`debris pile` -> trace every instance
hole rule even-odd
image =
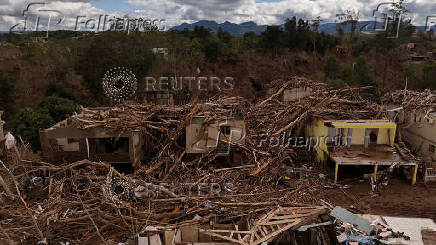
[[[371,217],[364,217],[352,213],[344,208],[337,206],[332,210],[331,215],[335,218],[337,229],[335,229],[341,233],[337,237],[339,243],[345,242],[348,244],[379,244],[375,242],[383,244],[406,244],[401,241],[409,241],[410,237],[404,234],[404,232],[395,232],[386,222],[383,217],[379,216],[370,223]]]
[[[167,229],[188,225],[231,222],[249,216],[253,218],[258,217],[272,208],[280,206],[306,206],[317,203],[317,197],[313,194],[321,185],[313,173],[308,179],[294,179],[292,187],[269,180],[268,174],[261,173],[255,180],[247,178],[252,168],[209,170],[186,168],[172,179],[165,183],[160,181],[152,182],[150,177],[137,172],[133,175],[122,175],[107,164],[84,161],[57,166],[41,162],[25,163],[10,170],[13,183],[14,198],[4,198],[0,213],[0,223],[1,231],[7,242],[17,241],[33,244],[44,241],[56,244],[67,241],[73,243],[85,244],[96,240],[109,245],[109,241],[125,241],[152,224]],[[29,183],[28,178],[38,180]],[[203,217],[194,221],[193,217]]]
[[[86,160],[56,165],[34,160],[30,161],[20,160],[3,167],[8,170],[0,174],[7,174],[13,194],[1,199],[0,216],[0,241],[9,243],[40,244],[58,244],[62,243],[83,244],[95,243],[114,244],[131,239],[144,232],[151,226],[164,230],[193,225],[209,225],[208,231],[210,235],[223,234],[212,227],[219,224],[245,223],[244,236],[233,241],[242,244],[256,244],[274,237],[285,230],[294,229],[317,222],[328,222],[328,219],[318,219],[325,212],[321,205],[322,190],[329,180],[322,176],[315,152],[289,147],[272,147],[260,143],[259,137],[276,136],[291,132],[299,135],[306,122],[314,118],[349,119],[384,119],[383,107],[359,98],[359,89],[349,88],[334,90],[319,85],[310,96],[290,105],[277,101],[277,97],[290,82],[284,82],[271,97],[253,104],[239,97],[212,99],[204,103],[193,103],[182,106],[172,106],[124,104],[105,110],[81,108],[82,113],[68,119],[69,123],[83,129],[101,127],[119,132],[132,129],[143,132],[147,139],[147,154],[133,174],[123,175],[108,164]],[[248,128],[244,144],[225,142],[233,147],[240,147],[244,158],[244,165],[218,169],[211,163],[217,158],[216,149],[211,149],[209,153],[187,157],[183,140],[185,128],[195,116],[203,116],[205,123],[220,119],[242,116]],[[226,237],[232,236],[238,232],[229,232]],[[271,221],[273,215],[280,215]],[[320,234],[324,234],[326,230],[320,230]],[[303,82],[302,78],[293,78]]]
[[[407,90],[397,90],[386,94],[382,99],[383,104],[393,104],[397,105],[402,106],[405,111],[424,110],[427,112],[436,111],[436,94],[432,93],[429,89],[422,92]]]

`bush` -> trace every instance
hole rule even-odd
[[[67,117],[72,115],[75,111],[76,107],[75,103],[71,100],[54,96],[50,96],[45,98],[44,99],[44,100],[40,102],[39,106],[38,104],[38,109],[45,112],[52,117],[55,122],[57,122],[63,120]]]
[[[326,79],[334,79],[338,78],[339,73],[340,69],[340,65],[338,61],[335,56],[330,56],[327,61],[324,67],[324,70]]]
[[[23,140],[25,140],[29,142],[34,150],[39,150],[41,146],[39,139],[39,129],[47,128],[54,124],[52,117],[48,114],[32,108],[28,107],[22,109],[16,114],[14,118],[10,123],[10,127],[17,136],[21,136]]]
[[[0,92],[1,90],[0,97],[0,110],[8,110],[12,100],[12,94],[14,90],[14,83],[11,79],[7,78],[0,70]]]
[[[39,137],[39,129],[45,129],[57,122],[63,120],[74,113],[76,106],[74,102],[68,99],[62,98],[55,96],[48,96],[34,108],[27,107],[19,111],[9,125],[12,130],[16,135],[21,136],[25,140],[29,142],[34,150],[39,150],[41,147]]]
[[[45,96],[50,96],[54,95],[59,97],[74,100],[74,97],[70,91],[66,88],[64,84],[59,82],[54,82],[56,83],[51,83],[47,86]]]

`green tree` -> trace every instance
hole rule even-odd
[[[39,139],[39,130],[47,128],[73,114],[76,109],[76,106],[74,102],[68,99],[58,97],[54,95],[45,98],[34,108],[27,107],[19,111],[11,122],[9,126],[16,135],[21,136],[25,140],[29,142],[34,150],[39,150],[41,146]]]
[[[1,90],[0,97],[0,110],[8,110],[10,107],[12,101],[12,97],[14,89],[14,81],[13,81],[7,77],[0,71],[0,92]]]
[[[203,51],[205,55],[206,58],[211,61],[217,61],[217,60],[221,53],[222,49],[222,45],[220,41],[215,36],[211,36],[203,41]]]
[[[434,89],[436,89],[436,63],[432,63],[434,64],[425,64],[423,68],[423,81],[425,88]]]
[[[231,43],[232,37],[230,33],[223,31],[221,27],[219,27],[219,29],[217,31],[217,36],[219,40],[227,45],[230,45]]]
[[[350,85],[355,83],[356,78],[355,77],[355,73],[352,66],[347,64],[341,70],[340,74],[340,78]]]
[[[74,97],[70,91],[65,87],[64,83],[56,82],[49,84],[46,89],[46,96],[50,96],[55,95],[62,98],[66,98],[72,100],[74,100]]]
[[[252,49],[257,47],[259,43],[259,38],[256,34],[255,32],[251,31],[252,32],[248,32],[244,33],[243,38],[243,43],[244,47]]]
[[[356,81],[357,81],[359,86],[368,86],[369,83],[372,83],[370,82],[371,78],[370,74],[370,70],[368,67],[366,59],[362,56],[360,56],[357,60],[355,66],[355,71]]]
[[[284,26],[284,32],[286,45],[284,45],[292,50],[296,48],[297,38],[297,20],[295,16],[294,17],[290,19],[286,19]]]
[[[340,65],[338,61],[335,56],[330,56],[327,60],[325,66],[324,65],[325,78],[328,79],[335,79],[338,77],[340,70]]]
[[[279,49],[283,47],[283,31],[280,26],[267,26],[267,29],[263,32],[261,34],[261,38],[260,42],[263,49],[269,50],[273,52],[273,54],[277,54]]]
[[[73,114],[76,109],[76,104],[71,100],[65,98],[61,98],[57,96],[51,96],[44,98],[39,104],[37,109],[50,115],[52,119],[56,122],[63,120],[69,116]]]
[[[10,127],[15,134],[19,136],[24,140],[28,141],[31,145],[34,150],[39,150],[41,146],[39,139],[39,129],[47,128],[54,124],[54,121],[50,115],[46,113],[43,113],[39,110],[28,107],[22,109],[16,114],[14,118],[10,123]]]

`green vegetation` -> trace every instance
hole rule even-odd
[[[405,82],[407,77],[408,85],[407,83],[408,88],[412,89],[421,90],[429,89],[436,90],[436,62],[431,64],[417,64],[408,66],[403,73],[403,80],[401,86],[398,88],[403,88],[406,86]]]
[[[72,114],[78,104],[85,106],[104,106],[110,103],[102,93],[101,79],[105,72],[114,67],[123,66],[132,70],[139,82],[137,98],[142,98],[143,78],[147,76],[235,76],[235,92],[252,100],[265,95],[264,85],[273,80],[294,75],[300,75],[323,81],[336,88],[347,86],[373,86],[362,94],[366,98],[377,101],[381,93],[390,89],[404,88],[407,80],[407,87],[420,90],[427,89],[436,89],[436,63],[427,62],[411,64],[408,59],[407,43],[416,43],[419,48],[415,52],[420,56],[436,49],[434,33],[419,32],[416,37],[411,36],[415,29],[408,21],[401,22],[399,39],[386,38],[394,33],[393,25],[389,27],[389,33],[374,35],[366,35],[355,31],[352,38],[345,25],[338,25],[338,34],[334,35],[314,32],[320,25],[291,16],[282,26],[268,26],[265,31],[259,34],[248,32],[241,36],[233,36],[221,29],[215,33],[204,27],[196,27],[192,30],[141,33],[133,32],[128,35],[121,32],[88,33],[72,32],[52,32],[48,42],[35,42],[31,37],[24,35],[0,35],[0,40],[13,44],[6,51],[14,50],[18,52],[8,54],[5,62],[0,62],[0,91],[0,110],[6,110],[10,128],[17,134],[28,140],[38,149],[38,129],[48,127]],[[199,95],[185,89],[174,94],[176,104],[185,103],[198,98]],[[153,48],[168,48],[168,55],[156,54],[152,52]],[[29,94],[32,90],[30,98],[15,97]],[[37,105],[29,107],[36,101]],[[211,93],[203,96],[215,95]]]
[[[13,101],[12,102],[14,88],[14,84],[15,82],[9,78],[1,71],[0,72],[0,92],[1,90],[0,97],[0,110],[4,110],[4,111],[9,109]]]
[[[39,130],[47,128],[73,114],[76,109],[75,103],[69,99],[61,98],[55,95],[52,95],[47,97],[36,106],[34,107],[27,107],[22,109],[17,113],[12,121],[8,125],[17,136],[21,136],[23,140],[25,140],[29,142],[34,150],[39,150],[41,146],[39,139]]]

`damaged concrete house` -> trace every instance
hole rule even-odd
[[[144,103],[159,105],[174,105],[174,96],[171,92],[167,91],[146,91],[144,94]]]
[[[144,149],[143,150],[144,138],[141,132],[135,130],[121,131],[115,129],[109,130],[103,126],[81,129],[74,123],[81,120],[82,114],[79,114],[66,119],[47,129],[40,130],[40,138],[43,156],[46,160],[54,163],[71,162],[87,159],[94,161],[102,161],[114,164],[131,164],[134,166],[139,163],[142,157]]]
[[[389,117],[398,124],[397,140],[400,142],[404,140],[413,152],[418,155],[425,164],[425,181],[432,180],[436,180],[436,99],[436,95],[430,91],[419,92],[406,90],[398,90],[385,95],[383,99],[384,103],[388,105],[387,109]]]
[[[136,168],[141,161],[156,161],[154,150],[151,146],[153,139],[169,136],[162,136],[162,129],[158,126],[175,119],[179,112],[184,110],[183,106],[171,106],[146,104],[142,110],[136,111],[132,114],[124,113],[116,116],[112,115],[111,119],[92,126],[82,126],[87,123],[86,115],[82,113],[66,119],[47,129],[40,130],[40,139],[44,158],[48,161],[53,163],[72,162],[87,159],[94,161],[101,161],[113,164],[124,164]],[[206,119],[214,110],[214,104],[201,104],[201,109],[191,119],[177,139],[181,147],[186,147],[185,153],[195,155],[208,153],[215,150],[218,156],[226,158],[229,163],[241,163],[242,159],[239,149],[235,144],[243,144],[246,133],[246,127],[243,118],[240,114],[231,114],[215,115],[214,119]],[[136,114],[149,112],[152,114],[146,123],[153,122],[157,125],[150,128],[158,133],[153,136],[153,132],[144,133],[144,129],[140,126],[143,122],[134,120]],[[83,108],[84,113],[109,116],[109,108]],[[120,122],[133,122],[139,125],[122,128],[114,124]],[[159,110],[153,113],[148,110]],[[161,111],[166,111],[159,115]]]
[[[217,156],[222,157],[227,157],[230,164],[242,164],[242,159],[240,154],[240,149],[231,144],[244,144],[246,133],[246,128],[244,120],[241,115],[236,115],[209,121],[205,120],[205,116],[199,116],[193,117],[186,129],[186,153],[191,154],[204,154],[217,149]]]
[[[282,84],[282,80],[276,80],[267,85],[268,93],[267,91],[268,96],[276,95],[279,96],[281,101],[286,103],[298,101],[308,97],[314,93],[314,91],[318,90],[321,88],[325,88],[326,84],[322,83],[318,83],[302,78],[298,77],[294,77],[284,84]],[[274,94],[275,90],[277,92]]]
[[[410,145],[412,150],[418,154],[423,159],[427,167],[435,168],[436,166],[436,112],[428,113],[420,111],[406,112],[400,108],[391,109],[390,114],[394,120],[401,124],[401,127],[399,127],[401,139],[405,141]]]
[[[319,144],[314,147],[320,158],[325,163],[331,162],[335,165],[334,180],[335,184],[338,180],[339,166],[374,166],[374,178],[376,181],[378,166],[392,166],[399,167],[401,166],[414,167],[413,172],[412,183],[416,183],[418,164],[412,161],[406,161],[402,159],[400,155],[394,147],[395,134],[397,125],[393,122],[388,120],[315,120],[306,126],[306,135],[312,137],[319,139]]]

